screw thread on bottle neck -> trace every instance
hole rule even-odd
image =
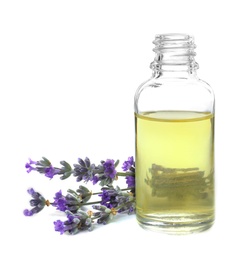
[[[155,36],[155,40],[152,42],[156,45],[153,50],[156,54],[154,60],[151,64],[151,68],[155,73],[159,73],[167,71],[185,71],[191,74],[197,70],[199,66],[194,57],[196,56],[195,50],[196,46],[194,43],[194,39],[192,36],[185,34],[160,34]]]

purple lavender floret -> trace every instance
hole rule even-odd
[[[59,220],[55,221],[54,223],[54,227],[55,231],[61,232],[60,233],[61,235],[66,232],[69,232],[70,234],[77,233],[77,228],[80,221],[79,218],[78,218],[73,215],[68,214],[67,216],[67,220],[63,222]]]
[[[45,176],[51,179],[57,174],[61,171],[59,169],[55,169],[51,164],[50,166],[45,168],[44,170],[45,174]]]
[[[64,211],[67,209],[66,203],[66,199],[65,198],[62,194],[62,191],[61,190],[59,191],[55,194],[54,200],[55,201],[51,204],[56,207],[57,210]]]
[[[65,223],[60,220],[58,220],[54,222],[54,227],[55,231],[56,231],[60,232],[61,236],[65,231],[64,224]]]
[[[128,186],[128,188],[132,188],[135,187],[135,176],[131,176],[129,175],[124,178],[126,178],[126,182]]]
[[[27,216],[32,216],[33,214],[33,212],[31,210],[25,209],[23,212],[24,215]]]
[[[92,182],[94,186],[97,182],[98,184],[99,178],[96,174],[94,177],[93,175]]]
[[[60,189],[59,191],[55,193],[54,202],[55,203],[57,203],[59,199],[60,199],[65,196],[62,195],[62,191]]]
[[[116,172],[115,167],[114,160],[108,159],[103,163],[104,169],[104,173],[106,176],[111,178],[112,179],[116,176],[117,170]]]
[[[117,195],[118,197],[118,192],[113,188],[103,188],[102,191],[102,193],[98,195],[101,197],[101,201],[100,204],[107,207],[108,208],[114,208],[118,206]]]
[[[25,164],[25,168],[27,169],[27,173],[29,173],[33,170],[36,170],[36,168],[31,165],[37,165],[38,162],[36,161],[34,161],[29,158],[29,162]]]
[[[54,201],[52,204],[58,210],[65,212],[67,210],[71,210],[72,212],[76,212],[78,210],[80,201],[79,201],[76,199],[67,197],[67,194],[66,196],[62,195],[61,189],[60,191],[55,194]],[[74,201],[74,203],[71,202]],[[74,204],[76,205],[71,205]]]
[[[132,156],[127,158],[129,159],[123,163],[122,168],[124,171],[128,171],[129,170],[133,172],[135,172],[135,166],[134,157]]]
[[[101,200],[101,205],[105,205],[106,203],[110,201],[111,197],[111,196],[108,190],[107,189],[103,189],[101,194],[97,195],[101,197],[102,201]]]

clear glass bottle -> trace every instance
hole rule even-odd
[[[154,60],[151,64],[152,77],[138,88],[135,95],[135,129],[136,149],[135,153],[136,169],[136,207],[137,221],[143,228],[158,231],[162,231],[172,234],[183,234],[203,231],[211,227],[214,221],[214,96],[212,89],[206,82],[199,79],[196,73],[198,65],[195,61],[195,46],[193,37],[185,34],[162,34],[156,36],[154,42],[155,46],[154,51],[156,55]]]

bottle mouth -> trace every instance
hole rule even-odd
[[[153,50],[156,54],[154,61],[151,64],[151,68],[155,70],[162,71],[167,71],[179,68],[181,70],[186,70],[190,71],[198,69],[198,65],[195,61],[194,57],[196,56],[195,50],[196,46],[194,43],[194,37],[190,35],[181,33],[169,33],[167,34],[157,34],[153,42],[155,46]]]
[[[190,53],[195,56],[195,52],[192,51],[196,48],[196,45],[194,43],[194,37],[190,35],[186,34],[178,33],[170,33],[168,34],[159,34],[155,36],[155,40],[152,42],[155,44],[155,48],[152,50],[155,52],[163,52],[167,51],[171,49],[180,49],[189,50]]]
[[[185,41],[191,39],[193,39],[193,36],[187,34],[181,33],[170,33],[166,34],[158,34],[155,36],[155,40],[162,39],[170,41]]]

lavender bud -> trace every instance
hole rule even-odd
[[[89,232],[90,230],[90,233],[93,229],[93,225],[91,225],[88,229]]]
[[[87,218],[85,222],[85,223],[88,227],[92,222],[91,218]]]
[[[38,199],[34,199],[30,200],[30,206],[33,207],[37,206],[40,202],[40,200]]]
[[[86,163],[80,158],[78,158],[78,162],[81,166],[86,167]]]
[[[93,212],[93,216],[96,217],[100,217],[101,216],[101,212]]]
[[[31,209],[32,214],[36,214],[40,212],[43,208],[44,207],[39,207],[37,206]]]
[[[85,158],[85,163],[87,167],[90,167],[90,161],[88,157]]]
[[[75,212],[77,209],[78,211],[79,206],[69,206],[66,208],[70,211]]]
[[[82,181],[82,176],[78,176],[76,179],[77,183],[78,182]]]
[[[104,211],[108,208],[106,206],[100,205],[92,205],[93,209],[100,210],[100,211]]]

